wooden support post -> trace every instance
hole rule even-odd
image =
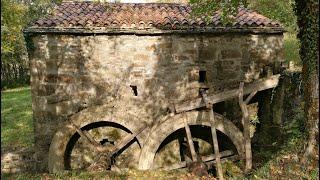
[[[256,96],[257,91],[255,91],[251,93],[250,94],[245,101],[246,106],[251,100],[254,96],[255,94]]]
[[[193,163],[194,162],[197,160],[197,156],[195,150],[195,149],[192,138],[190,128],[187,122],[187,115],[185,115],[184,122],[186,132],[187,138],[187,140],[189,148],[191,155]]]
[[[252,92],[244,103],[243,98],[243,94],[244,96],[243,89],[244,84],[245,83],[241,82],[239,88],[239,103],[241,110],[243,114],[242,120],[243,122],[243,131],[245,143],[245,156],[246,160],[245,169],[246,172],[250,171],[252,168],[252,152],[251,147],[250,130],[249,113],[248,114],[247,104],[245,103],[249,102],[256,92]]]
[[[213,142],[214,151],[216,159],[216,168],[218,176],[219,179],[223,180],[223,173],[221,163],[220,157],[219,146],[216,132],[215,121],[213,110],[211,107],[209,110],[209,116],[211,123],[211,130]]]

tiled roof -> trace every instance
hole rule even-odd
[[[52,14],[36,21],[30,26],[37,28],[55,27],[60,28],[69,28],[100,27],[118,29],[145,29],[152,28],[172,30],[208,28],[212,28],[223,27],[219,13],[215,13],[208,22],[202,18],[192,18],[190,14],[192,10],[190,6],[186,5],[178,4],[150,3],[141,4],[125,3],[108,3],[86,2],[63,2],[53,10]],[[257,12],[243,8],[239,8],[239,12],[231,28],[244,28],[248,27],[263,28],[281,28],[281,25],[277,22],[257,13]]]

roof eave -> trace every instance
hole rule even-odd
[[[225,33],[244,33],[265,34],[277,34],[287,32],[281,27],[213,27],[191,28],[170,29],[148,28],[121,28],[99,27],[67,27],[69,28],[61,27],[29,27],[24,29],[24,33],[49,34],[129,34],[146,35],[169,34],[186,34],[213,33],[218,33],[216,34]]]

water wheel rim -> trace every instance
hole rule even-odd
[[[178,114],[173,117],[168,119],[162,123],[156,128],[154,128],[154,131],[150,133],[148,138],[146,142],[141,151],[139,162],[139,169],[146,170],[144,169],[149,169],[153,168],[153,162],[156,153],[162,141],[172,133],[184,127],[183,119],[184,115]],[[219,114],[215,113],[215,116],[217,120],[217,130],[228,136],[236,147],[239,157],[241,160],[244,156],[243,135],[241,131],[229,120]],[[188,125],[195,125],[206,126],[210,127],[211,123],[209,121],[197,119],[198,113],[206,114],[205,112],[199,111],[192,111],[188,112],[188,117],[192,117],[188,121]]]

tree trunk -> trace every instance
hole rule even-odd
[[[319,76],[318,72],[319,70],[319,29],[319,10],[318,8],[319,4],[319,0],[296,0],[295,7],[295,12],[297,16],[297,21],[299,28],[298,39],[299,37],[301,45],[300,50],[300,56],[303,64],[302,75],[303,73],[304,93],[305,107],[304,109],[305,115],[308,134],[308,138],[307,147],[305,153],[305,157],[309,157],[314,155],[316,143],[316,137],[318,133],[318,129],[317,125],[319,121],[319,115],[318,117],[319,107],[319,91],[319,82],[318,84]]]
[[[319,89],[319,85],[318,81],[319,81],[317,73],[314,72],[309,79],[305,79],[305,101],[307,102],[305,105],[305,115],[307,119],[306,125],[308,132],[308,137],[307,146],[305,150],[304,158],[314,157],[316,152],[315,151],[315,146],[317,145],[316,138],[318,134],[318,126],[317,128],[319,121]]]

